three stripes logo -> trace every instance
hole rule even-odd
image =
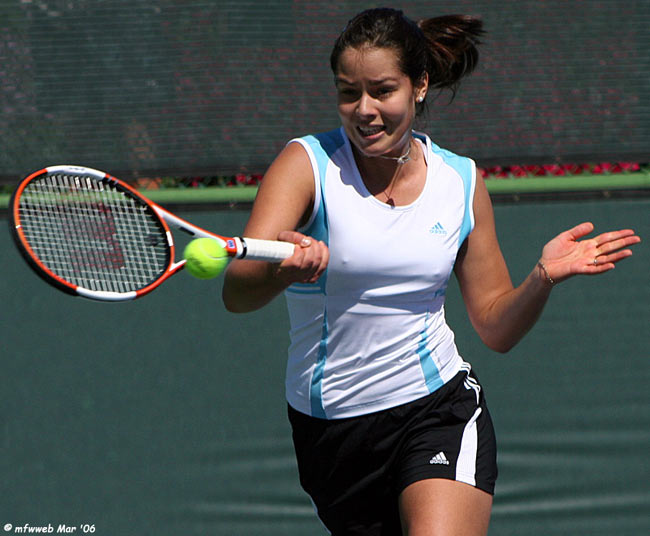
[[[443,235],[441,236],[447,235],[447,232],[439,221],[434,226],[429,229],[429,233],[439,235]]]
[[[471,366],[468,362],[463,362],[460,367],[460,370],[465,372],[467,375],[463,383],[466,390],[474,390],[476,396],[477,406],[480,402],[480,397],[481,387],[478,383],[476,379],[470,375],[471,370]]]
[[[433,464],[444,465],[449,465],[450,463],[447,459],[444,453],[444,452],[441,451],[430,459],[429,463],[433,465]]]

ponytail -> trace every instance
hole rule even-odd
[[[484,34],[482,20],[473,16],[463,15],[448,15],[421,20],[417,23],[427,42],[429,51],[430,63],[427,69],[430,87],[442,89],[449,89],[455,94],[461,79],[470,74],[478,64],[479,54],[478,47],[480,43],[479,38]]]
[[[365,46],[394,49],[398,54],[401,70],[416,84],[421,81],[424,74],[428,74],[430,87],[438,89],[450,89],[454,95],[462,78],[470,74],[477,65],[479,38],[483,33],[481,18],[464,15],[450,15],[421,20],[417,23],[406,17],[402,11],[389,8],[376,8],[361,12],[351,20],[336,41],[330,57],[331,68],[336,75],[338,71],[338,62],[341,54],[347,47],[360,48]]]

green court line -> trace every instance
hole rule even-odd
[[[650,189],[650,173],[631,173],[612,175],[593,175],[523,178],[503,178],[486,180],[486,185],[490,194],[520,194],[544,192],[597,191],[630,189]],[[254,200],[257,190],[255,186],[246,187],[208,187],[204,188],[152,190],[143,192],[147,197],[160,204],[171,203],[229,203],[250,202]]]
[[[510,178],[487,179],[486,184],[490,194],[509,195],[537,193],[543,192],[548,194],[570,192],[650,189],[650,172],[637,172],[608,175],[596,175],[586,174],[573,176]],[[156,190],[142,190],[143,195],[160,204],[228,204],[249,203],[253,201],[257,192],[257,186],[236,186],[232,187],[174,188],[167,188]],[[0,209],[7,209],[10,194],[0,194]]]
[[[252,202],[255,198],[257,192],[258,186],[217,187],[191,188],[170,188],[155,190],[149,190],[141,191],[142,194],[156,203],[163,205],[167,203],[184,204],[200,203],[207,204],[216,203],[220,204],[237,203],[245,203]]]
[[[491,194],[502,194],[571,192],[619,190],[627,190],[646,189],[650,188],[650,172],[642,172],[638,173],[626,173],[611,175],[587,175],[517,178],[487,179],[486,183],[488,190]]]

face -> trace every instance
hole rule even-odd
[[[402,155],[408,147],[415,113],[416,99],[423,97],[427,89],[427,77],[414,86],[409,77],[400,70],[396,52],[391,49],[363,47],[365,48],[348,48],[341,53],[336,76],[336,84],[338,100],[338,112],[344,128],[350,140],[362,155],[369,157]]]

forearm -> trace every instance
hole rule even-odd
[[[472,321],[474,327],[485,344],[495,351],[505,353],[514,347],[535,324],[538,320],[548,299],[553,285],[540,265],[537,265],[524,281],[517,287],[506,291],[494,298]]]
[[[222,293],[222,299],[227,310],[234,313],[252,312],[263,307],[285,290],[287,284],[274,277],[271,266],[267,263],[261,263],[255,262],[256,266],[250,266],[252,261],[233,261],[226,272]],[[244,263],[250,264],[247,266],[242,264]]]

